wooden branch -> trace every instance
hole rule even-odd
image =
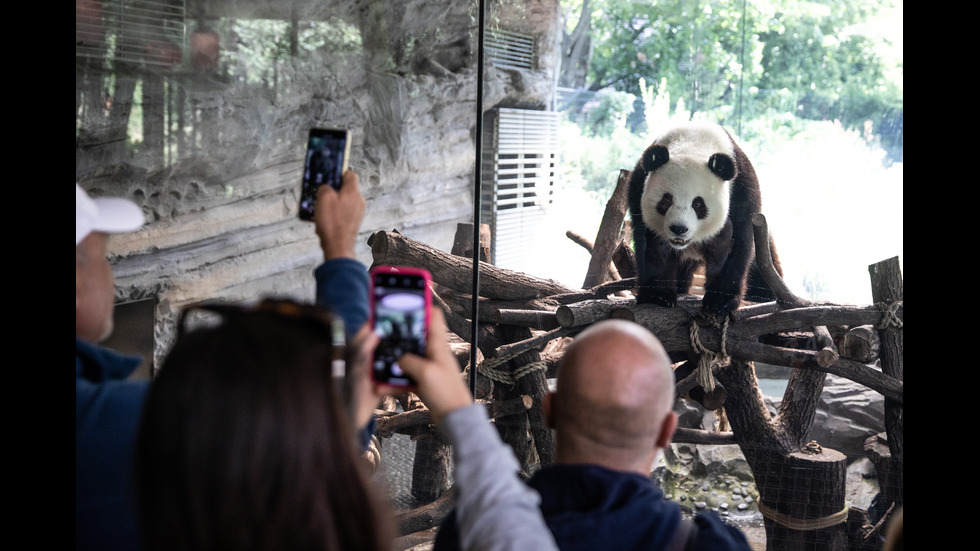
[[[613,254],[621,240],[621,228],[626,217],[627,205],[627,195],[630,170],[620,170],[614,190],[606,205],[596,238],[583,286],[583,288],[589,288],[604,282],[610,270]]]
[[[490,317],[490,321],[493,323],[527,327],[536,329],[547,330],[555,329],[559,325],[556,316],[554,312],[536,310],[520,309],[498,309]]]
[[[433,305],[440,308],[443,312],[448,330],[465,340],[469,340],[472,327],[472,322],[461,315],[447,303],[443,299],[440,294],[433,290],[432,295]]]
[[[799,305],[806,304],[806,301],[795,296],[789,289],[775,268],[772,256],[771,245],[767,223],[764,215],[760,213],[754,213],[752,219],[757,263],[763,278],[772,290],[781,304],[790,305]]]
[[[577,333],[578,330],[571,328],[556,328],[556,329],[540,334],[524,340],[506,345],[500,346],[496,348],[497,357],[506,357],[515,354],[534,349],[540,349],[552,340]]]
[[[624,222],[619,245],[613,254],[613,263],[617,268],[619,273],[623,279],[634,278],[637,276],[636,262],[635,254],[630,245],[632,241],[632,226],[628,217]]]
[[[500,310],[526,310],[539,312],[550,315],[554,313],[560,304],[551,297],[536,299],[502,300],[480,297],[479,302],[479,321],[486,323],[498,323],[501,317]],[[454,311],[467,318],[472,318],[472,299],[470,294],[446,287],[440,288],[440,294],[450,308]]]
[[[756,316],[739,321],[736,325],[743,338],[756,338],[762,335],[783,331],[806,330],[819,325],[828,326],[855,326],[879,323],[885,315],[884,310],[879,305],[859,306],[825,305],[790,309]],[[904,306],[898,308],[896,314],[899,320],[904,320]]]
[[[409,411],[394,413],[382,410],[376,410],[376,432],[379,437],[387,438],[397,434],[407,434],[412,435],[420,433],[418,429],[430,427],[433,423],[432,416],[429,410],[424,405]],[[476,401],[484,405],[491,420],[500,417],[504,417],[528,410],[533,406],[533,400],[530,396],[522,395],[509,400],[499,401]]]
[[[734,434],[730,432],[719,432],[680,427],[675,430],[671,442],[674,443],[720,445],[737,444]]]
[[[406,535],[436,527],[440,525],[442,521],[451,510],[455,503],[455,497],[456,489],[454,485],[437,499],[427,504],[396,515],[396,519],[399,535]]]
[[[556,312],[556,322],[563,327],[577,327],[590,324],[610,317],[610,312],[621,307],[626,303],[628,299],[595,299],[591,300],[585,300],[572,304],[559,306]]]
[[[371,246],[374,264],[387,264],[423,267],[431,273],[435,282],[462,291],[470,291],[472,287],[472,260],[450,254],[411,239],[397,232],[377,231],[369,239],[367,243]],[[520,272],[501,268],[483,262],[479,264],[480,275],[480,296],[513,300],[538,298],[558,294],[570,293],[571,289],[553,280],[532,277]]]
[[[581,291],[577,291],[553,296],[549,298],[559,304],[572,304],[584,300],[600,298],[605,298],[620,291],[631,290],[635,288],[636,283],[634,278],[613,281],[604,283],[590,289]]]

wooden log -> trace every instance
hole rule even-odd
[[[699,429],[680,427],[676,429],[671,441],[672,443],[685,444],[718,445],[737,445],[737,441],[733,433],[729,432],[708,431]]]
[[[556,311],[556,321],[560,326],[568,328],[589,325],[603,319],[608,319],[611,311],[620,307],[625,303],[626,299],[619,300],[603,299],[586,300],[572,304],[559,306]]]
[[[534,329],[547,330],[556,329],[559,325],[555,312],[521,309],[498,309],[490,316],[493,323],[526,327]]]
[[[450,254],[411,239],[397,232],[377,231],[369,239],[367,243],[371,246],[374,264],[388,264],[412,266],[425,268],[431,273],[435,282],[465,292],[471,291],[473,277],[472,260]],[[479,266],[480,274],[480,296],[509,300],[531,299],[572,292],[571,289],[553,280],[533,277],[517,271],[505,269],[481,262]]]
[[[596,238],[584,283],[582,288],[589,288],[604,282],[609,274],[613,254],[621,242],[621,230],[626,217],[628,188],[630,170],[620,170],[614,190],[606,205]]]
[[[845,334],[842,342],[839,346],[841,355],[847,358],[866,364],[871,364],[878,360],[880,348],[880,339],[878,334],[874,329],[872,325],[863,325],[856,327],[850,328]]]

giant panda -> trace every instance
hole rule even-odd
[[[719,125],[706,123],[685,123],[668,130],[655,139],[644,152],[630,175],[628,197],[637,266],[637,303],[671,307],[676,305],[678,295],[689,291],[694,271],[700,266],[705,267],[705,292],[701,311],[712,315],[725,316],[739,307],[743,298],[757,302],[773,300],[774,295],[762,278],[755,260],[752,214],[761,212],[760,186],[752,164],[728,132]],[[774,247],[770,241],[775,269],[782,276],[782,270]]]

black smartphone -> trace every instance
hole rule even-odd
[[[415,388],[415,381],[402,370],[397,362],[405,352],[424,356],[428,339],[432,300],[430,287],[431,277],[428,271],[418,268],[394,266],[377,266],[371,270],[370,278],[371,326],[380,339],[372,360],[372,377],[379,384],[397,387]]]
[[[347,170],[350,147],[350,131],[345,129],[321,128],[310,128],[308,136],[299,203],[299,219],[309,221],[313,218],[318,187],[325,184],[339,190],[342,182],[342,174]]]

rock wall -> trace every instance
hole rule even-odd
[[[311,300],[314,292],[311,272],[322,258],[312,224],[297,220],[296,208],[307,130],[311,126],[347,127],[353,134],[350,167],[359,173],[368,208],[357,254],[364,263],[372,263],[366,241],[372,231],[394,229],[439,249],[450,250],[457,222],[472,222],[477,111],[477,3],[415,0],[403,1],[276,2],[223,0],[187,4],[187,32],[206,27],[220,37],[221,58],[213,67],[194,62],[187,40],[170,46],[185,48],[173,61],[113,59],[84,57],[76,53],[76,180],[93,195],[129,196],[143,207],[148,222],[142,231],[110,238],[110,255],[117,279],[117,301],[155,300],[153,357],[157,365],[172,340],[176,315],[186,304],[211,297],[244,302],[269,294]],[[486,59],[483,110],[498,106],[547,109],[553,100],[560,26],[558,0],[529,0],[522,2],[492,2],[487,25],[535,36],[535,69],[499,69]],[[128,31],[122,27],[115,43]]]

